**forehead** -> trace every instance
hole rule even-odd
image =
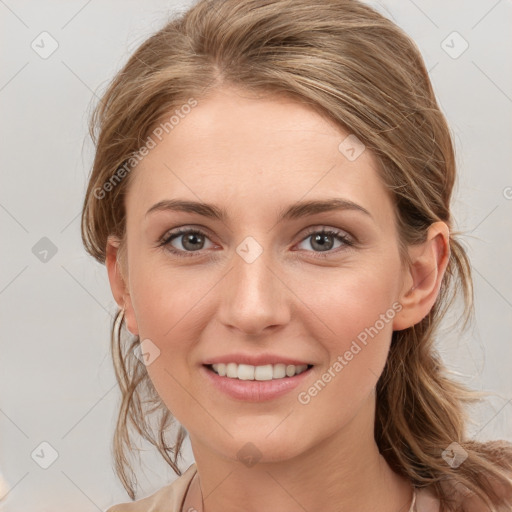
[[[289,203],[304,199],[316,199],[320,197],[337,195],[364,204],[369,209],[383,209],[389,201],[386,191],[379,178],[377,161],[370,151],[365,150],[355,160],[347,157],[346,148],[354,139],[346,139],[350,134],[308,106],[286,97],[271,95],[260,96],[238,89],[220,89],[206,99],[198,99],[198,104],[179,120],[169,132],[163,134],[162,139],[136,167],[127,200],[128,210],[148,208],[157,201],[177,197],[200,201],[226,204],[230,202],[235,210],[239,207],[261,210],[268,203]]]

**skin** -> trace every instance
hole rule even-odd
[[[118,261],[118,240],[109,238],[106,262],[114,298],[125,309],[127,328],[142,340],[150,339],[161,353],[147,368],[152,381],[167,407],[189,432],[206,512],[298,510],[399,512],[409,508],[412,497],[411,483],[394,473],[379,452],[374,437],[375,386],[385,364],[393,331],[407,328],[425,317],[435,302],[449,257],[448,227],[440,221],[431,226],[425,243],[409,248],[410,265],[401,265],[392,199],[378,176],[377,161],[368,149],[352,162],[337,148],[348,134],[307,106],[276,96],[259,96],[227,86],[204,99],[136,166],[126,199],[127,219],[126,257]],[[304,385],[272,401],[251,403],[232,399],[209,385],[199,372],[204,359],[236,352],[280,354],[315,364]],[[311,387],[360,334],[396,303],[402,308],[306,406],[298,402],[297,394]],[[371,215],[354,210],[332,211],[277,223],[278,212],[296,201],[342,197],[363,206]],[[145,212],[159,201],[178,198],[211,203],[228,210],[225,223],[193,213],[169,211]],[[167,232],[178,227],[196,227],[206,233],[203,245],[185,246],[185,236],[173,239],[172,247],[196,255],[182,258],[157,245]],[[355,245],[349,246],[329,237],[330,251],[320,251],[311,237],[325,226],[348,235]],[[256,239],[264,252],[249,264],[235,250],[248,235]],[[237,459],[237,452],[250,441],[262,457],[250,468]]]

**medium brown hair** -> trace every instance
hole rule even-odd
[[[441,512],[459,510],[453,491],[455,487],[475,493],[492,512],[512,503],[495,491],[495,485],[512,492],[512,448],[507,445],[508,459],[496,457],[492,443],[480,443],[466,437],[467,407],[482,397],[451,378],[434,347],[434,333],[459,292],[464,300],[464,326],[471,317],[473,307],[470,262],[454,228],[449,206],[456,176],[455,157],[449,127],[438,105],[423,59],[414,42],[393,22],[357,0],[201,0],[169,22],[137,49],[111,82],[91,118],[91,134],[97,148],[83,207],[82,238],[88,253],[104,264],[108,235],[119,238],[122,250],[125,237],[125,199],[137,154],[149,141],[153,128],[192,100],[199,103],[211,90],[231,84],[249,91],[282,94],[311,106],[351,134],[355,134],[378,159],[382,179],[392,194],[402,249],[424,240],[430,224],[443,220],[450,228],[450,258],[437,301],[428,315],[418,324],[393,334],[387,362],[377,385],[375,437],[380,451],[394,471],[407,477],[417,487],[431,486],[441,503]],[[125,331],[122,310],[117,313],[112,330],[112,356],[122,397],[114,439],[116,471],[131,498],[135,498],[133,473],[125,452],[133,449],[129,429],[130,423],[143,438],[152,443],[179,476],[178,457],[187,432],[181,425],[172,444],[166,437],[175,421],[152,385],[145,368],[132,353],[140,341]],[[442,457],[443,450],[456,441],[469,455],[458,468],[452,468]],[[156,426],[149,421],[156,416]]]

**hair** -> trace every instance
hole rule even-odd
[[[122,255],[125,238],[125,199],[136,158],[152,140],[152,130],[175,112],[187,112],[184,106],[207,97],[208,93],[224,86],[234,86],[258,93],[281,94],[311,107],[343,129],[357,136],[377,158],[380,176],[392,195],[402,254],[409,245],[424,242],[429,225],[442,220],[450,229],[450,257],[437,299],[429,314],[413,327],[393,332],[388,359],[376,389],[375,439],[383,456],[394,471],[408,478],[417,488],[430,486],[441,504],[441,512],[459,510],[454,489],[458,488],[482,500],[491,512],[512,505],[512,446],[504,441],[480,442],[467,438],[468,406],[481,400],[481,394],[452,379],[433,344],[440,322],[460,294],[463,300],[463,328],[473,316],[473,295],[470,262],[454,228],[449,206],[456,177],[455,154],[449,127],[439,107],[421,53],[408,35],[387,18],[358,0],[202,0],[175,16],[138,48],[110,83],[90,119],[90,134],[97,148],[83,206],[81,224],[84,247],[98,262],[105,263],[108,236],[118,238]],[[114,468],[132,500],[135,496],[126,449],[133,450],[129,426],[133,426],[141,437],[155,446],[177,475],[182,475],[177,463],[187,431],[180,425],[172,443],[165,437],[177,423],[156,392],[144,366],[132,355],[140,340],[126,331],[123,310],[118,309],[112,327],[111,346],[115,372],[122,396],[113,441]],[[457,468],[451,467],[442,457],[443,450],[456,441],[467,453],[467,459]],[[149,420],[158,417],[156,428]],[[164,123],[166,132],[175,127]],[[500,486],[508,495],[495,491]]]

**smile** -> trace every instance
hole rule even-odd
[[[238,401],[249,402],[260,402],[276,399],[289,393],[307,380],[315,366],[306,364],[296,365],[288,365],[281,363],[256,366],[247,364],[227,363],[214,363],[212,364],[203,364],[200,370],[206,381],[222,394]]]

